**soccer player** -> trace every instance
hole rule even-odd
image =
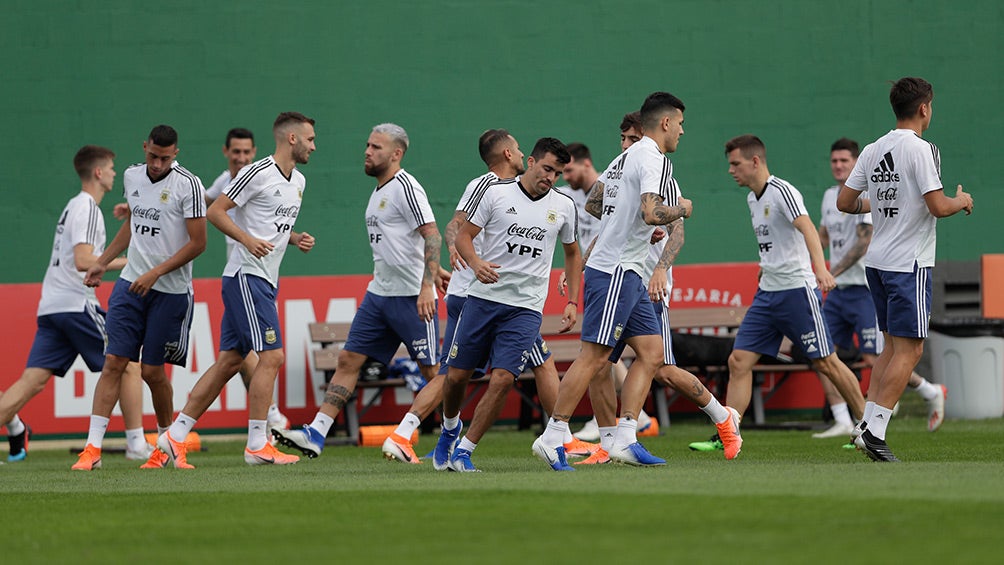
[[[297,449],[310,458],[317,457],[323,448],[325,438],[337,415],[351,398],[362,366],[368,356],[388,364],[403,342],[427,382],[419,392],[404,419],[382,445],[385,457],[411,463],[421,463],[409,440],[423,418],[434,410],[441,397],[443,377],[437,375],[439,341],[436,292],[441,277],[439,261],[442,240],[424,189],[414,177],[400,166],[410,143],[406,130],[396,124],[384,123],[374,127],[367,141],[364,166],[366,174],[377,180],[366,210],[366,223],[374,259],[374,276],[352,322],[347,340],[338,357],[336,371],[328,385],[323,403],[311,423],[298,430],[272,429],[273,436],[282,444]]]
[[[898,462],[885,440],[889,419],[922,353],[930,318],[931,273],[935,260],[937,218],[947,217],[963,211],[968,215],[973,211],[973,197],[958,184],[955,197],[947,197],[942,187],[939,148],[921,137],[931,124],[933,87],[922,78],[906,77],[895,82],[890,91],[890,102],[896,118],[896,128],[865,147],[837,198],[837,209],[852,214],[871,213],[875,232],[865,257],[866,275],[885,344],[873,368],[863,420],[855,430],[855,444],[875,461]],[[865,190],[869,194],[867,199],[859,198]]]
[[[83,285],[83,274],[97,259],[104,249],[106,238],[104,219],[99,204],[113,186],[116,175],[113,151],[103,147],[90,145],[80,148],[72,163],[81,181],[81,191],[66,204],[57,222],[51,256],[43,281],[37,313],[37,329],[24,374],[5,392],[0,392],[0,422],[6,422],[10,447],[8,462],[25,460],[32,431],[16,414],[29,400],[41,392],[53,375],[63,377],[79,354],[91,371],[100,371],[104,363],[105,331],[105,313],[96,299],[94,290]],[[126,458],[145,461],[153,449],[142,435],[142,384],[138,365],[130,364],[123,378],[119,393],[127,437]],[[126,265],[126,258],[112,259],[109,268],[118,271]]]
[[[653,225],[664,225],[691,214],[692,203],[681,197],[677,206],[666,206],[660,193],[671,177],[671,164],[665,153],[675,151],[682,133],[684,104],[670,93],[656,92],[647,98],[640,111],[645,137],[615,159],[601,176],[603,216],[597,241],[586,265],[582,351],[561,382],[554,412],[544,432],[533,444],[533,451],[554,470],[569,470],[562,442],[571,415],[593,378],[606,364],[614,345],[623,340],[636,351],[637,358],[630,368],[621,392],[622,408],[610,454],[612,459],[635,465],[662,465],[665,461],[651,455],[637,439],[637,416],[649,391],[653,376],[663,363],[663,345],[657,321],[640,274],[647,253]]]
[[[222,296],[225,309],[221,328],[220,353],[216,361],[200,378],[192,390],[187,403],[168,430],[159,436],[157,443],[166,458],[161,458],[165,467],[169,460],[177,468],[192,468],[187,459],[185,439],[196,423],[246,361],[250,351],[257,352],[257,359],[249,388],[249,426],[244,458],[248,465],[283,464],[297,463],[299,457],[278,452],[268,441],[267,417],[272,398],[276,376],[284,361],[276,297],[279,285],[279,267],[289,244],[307,253],[315,243],[313,236],[293,230],[302,202],[305,180],[296,165],[306,164],[315,148],[314,120],[298,112],[282,112],[274,120],[273,131],[276,147],[272,155],[243,168],[208,210],[207,216],[216,227],[240,245],[234,249],[223,272]]]
[[[882,345],[874,307],[866,280],[863,259],[872,237],[872,220],[869,214],[847,214],[836,209],[837,194],[846,181],[859,156],[859,144],[845,137],[832,143],[830,154],[831,171],[837,184],[827,189],[823,195],[820,224],[818,229],[821,245],[830,251],[830,269],[837,286],[827,294],[823,306],[823,312],[831,337],[838,347],[853,350],[855,335],[862,361],[872,368]],[[944,419],[945,385],[934,385],[913,371],[908,384],[924,398],[928,405],[928,431],[936,431]],[[815,438],[849,437],[854,427],[847,405],[826,378],[821,380],[835,423],[826,430],[812,435]]]
[[[222,151],[228,163],[228,167],[219,175],[206,191],[207,205],[211,205],[225,190],[237,175],[241,169],[252,162],[256,154],[256,149],[253,132],[245,128],[232,128],[227,133]],[[245,388],[249,388],[254,370],[258,362],[257,354],[251,349],[241,366],[240,373]],[[269,406],[267,419],[269,428],[274,427],[289,428],[289,420],[280,412],[273,396],[273,401]],[[226,235],[227,259],[231,256],[237,244],[232,238]],[[236,215],[236,208],[231,208],[228,214],[233,221]]]
[[[581,252],[576,241],[577,210],[571,197],[551,189],[571,157],[564,144],[554,138],[540,138],[534,146],[525,171],[514,179],[497,181],[486,188],[471,205],[467,221],[462,225],[455,241],[456,248],[478,280],[471,283],[450,342],[444,342],[444,350],[449,349],[443,395],[443,427],[434,455],[434,468],[476,473],[470,457],[486,431],[495,421],[504,404],[506,394],[531,358],[539,333],[554,249],[559,238],[564,248],[566,277],[571,283],[560,331],[569,331],[575,324],[581,273]],[[500,389],[497,393],[483,396],[475,410],[471,428],[454,450],[453,446],[461,431],[460,412],[470,378],[487,361],[491,368],[490,387]],[[474,240],[483,234],[477,248]],[[555,370],[552,386],[558,383]]]
[[[584,208],[589,192],[599,176],[592,161],[590,150],[585,144],[575,142],[566,146],[572,159],[564,167],[562,172],[568,187],[559,187],[555,189],[572,198],[578,212],[579,224],[577,235],[583,254],[595,237],[599,226],[599,220],[585,212]]]
[[[184,366],[187,360],[188,341],[193,303],[191,261],[205,250],[206,241],[205,191],[200,180],[174,160],[178,153],[176,130],[166,125],[157,125],[144,142],[145,163],[130,166],[124,173],[124,191],[129,207],[129,218],[103,253],[87,271],[84,280],[85,285],[96,287],[112,261],[128,248],[128,261],[111,294],[106,326],[108,338],[103,369],[95,389],[87,443],[72,469],[89,471],[101,467],[101,447],[123,373],[130,360],[141,362],[141,374],[151,391],[159,434],[169,426],[173,415],[173,390],[164,370],[164,363]],[[160,467],[163,453],[155,450],[142,468]]]
[[[801,194],[791,184],[770,174],[767,167],[765,146],[757,136],[743,135],[727,141],[725,147],[730,173],[739,186],[750,188],[747,197],[753,229],[758,241],[760,261],[760,273],[757,293],[738,330],[734,347],[728,361],[730,374],[727,395],[728,404],[742,415],[748,407],[753,386],[752,369],[762,355],[776,355],[785,336],[802,349],[814,369],[833,383],[856,417],[861,417],[864,400],[855,377],[834,352],[821,311],[821,291],[830,291],[835,285],[833,277],[827,269],[816,229],[805,208]]]

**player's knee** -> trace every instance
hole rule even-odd
[[[728,359],[728,365],[730,372],[733,376],[737,375],[742,376],[750,372],[759,357],[751,353],[738,350],[734,350],[730,355]]]

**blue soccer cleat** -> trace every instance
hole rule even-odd
[[[653,456],[639,441],[622,448],[613,448],[609,453],[611,460],[635,466],[661,466],[666,465],[666,460]]]
[[[319,456],[324,446],[325,438],[317,431],[305,424],[302,429],[294,430],[287,430],[279,428],[272,428],[271,432],[276,441],[281,445],[297,449],[310,459],[315,458]]]
[[[451,466],[451,457],[458,441],[463,426],[461,421],[454,429],[450,430],[443,427],[435,448],[433,452],[433,465],[435,470],[439,471],[448,470]]]

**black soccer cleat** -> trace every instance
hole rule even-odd
[[[901,462],[891,451],[885,441],[877,438],[870,432],[870,431],[866,430],[854,440],[855,445],[864,451],[873,461],[880,462]]]

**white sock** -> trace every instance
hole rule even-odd
[[[247,448],[250,451],[257,451],[263,448],[267,445],[266,430],[267,424],[267,420],[249,420]]]
[[[892,417],[892,409],[886,408],[876,404],[872,417],[868,422],[867,430],[878,439],[885,440],[886,432],[889,421]]]
[[[323,437],[327,437],[331,427],[334,423],[334,419],[319,411],[309,426],[319,433]]]
[[[938,396],[939,392],[939,387],[931,383],[925,379],[921,378],[923,382],[914,389],[924,400],[929,401]]]
[[[15,414],[10,422],[6,424],[8,431],[9,436],[15,436],[20,434],[24,432],[25,428],[23,423],[17,414]]]
[[[714,423],[721,423],[726,421],[730,416],[730,412],[718,401],[716,397],[712,396],[711,399],[707,405],[700,409],[705,412]]]
[[[415,432],[421,423],[421,421],[418,416],[410,412],[404,416],[404,417],[394,432],[401,437],[410,441],[414,432]]]
[[[837,424],[846,425],[853,425],[848,406],[846,402],[842,402],[842,403],[831,405],[831,412]]]
[[[131,451],[141,451],[145,449],[147,442],[144,436],[144,431],[142,427],[138,428],[125,430],[125,434],[127,442],[127,448]]]
[[[600,427],[599,430],[601,448],[608,452],[611,451],[616,433],[616,426],[612,426],[608,427]]]
[[[569,429],[568,423],[560,420],[555,420],[552,416],[549,421],[541,437],[542,442],[545,446],[552,447],[562,446],[565,435]]]
[[[637,435],[638,421],[632,418],[622,417],[618,422],[613,443],[614,449],[627,447],[627,446],[637,442]]]
[[[870,425],[870,420],[874,412],[876,406],[877,406],[875,402],[871,401],[866,401],[863,412],[862,421]]]
[[[174,441],[181,442],[185,441],[189,432],[193,429],[196,422],[196,419],[181,412],[180,411],[177,417],[169,429],[170,436]]]
[[[109,418],[95,415],[91,415],[87,440],[87,444],[92,445],[101,450],[103,441],[109,422]]]
[[[572,442],[574,439],[569,427],[566,427],[563,439],[563,444],[567,444]]]
[[[456,449],[463,449],[473,453],[477,446],[477,444],[472,442],[468,439],[466,434],[462,439]]]
[[[458,413],[458,415],[452,418],[444,416],[443,421],[443,429],[451,430],[455,429],[460,422],[460,418]]]
[[[645,428],[651,424],[651,417],[642,409],[639,414],[637,419],[639,428]]]

